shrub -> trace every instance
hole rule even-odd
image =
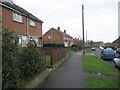
[[[64,47],[64,44],[62,43],[46,43],[48,44],[43,44],[43,47]]]
[[[21,67],[20,68],[23,73],[24,78],[25,77],[32,76],[41,71],[44,69],[44,56],[38,51],[37,46],[35,43],[35,41],[31,41],[26,45],[28,46],[23,48],[21,53],[19,57],[20,59],[20,65]]]
[[[78,45],[74,44],[73,43],[72,47],[80,47]]]
[[[38,73],[44,69],[45,69],[44,59],[44,55],[40,53],[38,49],[37,48],[37,44],[36,46],[35,41],[30,41],[27,46],[28,47],[22,47],[20,48],[18,44],[18,38],[14,33],[13,31],[8,29],[5,27],[1,28],[3,29],[2,34],[2,87],[5,88],[18,88],[21,84],[23,79],[27,78],[25,77],[30,77],[36,74],[37,73]]]
[[[2,30],[2,87],[5,88],[14,88],[19,86],[21,81],[21,76],[20,78],[21,74],[20,69],[19,70],[18,63],[19,61],[17,59],[17,55],[19,47],[18,46],[18,38],[15,34],[14,36],[14,32],[10,30],[5,27],[3,27]]]

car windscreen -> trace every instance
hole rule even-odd
[[[112,50],[105,50],[104,53],[116,53]]]

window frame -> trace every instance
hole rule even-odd
[[[23,23],[23,16],[21,14],[14,12],[13,13],[13,20],[17,22]]]
[[[36,21],[32,19],[31,18],[29,22],[30,26],[36,27]]]

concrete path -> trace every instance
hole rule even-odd
[[[85,88],[85,79],[84,81],[85,74],[83,70],[82,61],[81,55],[78,54],[80,53],[75,53],[67,60],[57,69],[49,76],[43,84],[44,85],[42,85],[37,88]]]

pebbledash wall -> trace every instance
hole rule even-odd
[[[30,39],[34,39],[36,43],[38,46],[42,46],[42,23],[44,22],[40,21],[42,22],[39,22],[29,17],[22,12],[18,11],[14,8],[13,9],[10,7],[6,5],[4,7],[4,3],[0,3],[2,4],[2,25],[5,26],[10,29],[14,30],[15,32],[19,37],[19,45],[24,46],[27,44]],[[21,21],[20,22],[14,19],[15,16],[13,15],[16,15],[17,13],[19,17],[20,14]],[[11,2],[10,5],[12,4]],[[22,9],[24,10],[23,7]],[[18,13],[19,12],[21,13]]]

